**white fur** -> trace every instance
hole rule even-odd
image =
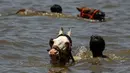
[[[66,42],[70,42],[66,36],[60,36],[57,38],[52,40],[54,41],[53,47],[54,45],[59,47],[59,49],[64,50],[66,49],[66,45],[65,44]],[[59,31],[59,34],[58,35],[64,34],[64,31],[62,27],[61,28]],[[71,34],[71,28],[67,33],[68,36],[72,35]]]
[[[66,49],[65,43],[70,41],[68,39],[66,36],[60,36],[52,41],[54,41],[54,44],[52,45],[55,45],[59,47],[59,49],[64,50]]]
[[[71,36],[71,28],[67,33],[68,36]]]
[[[59,31],[59,34],[58,35],[64,34],[64,31],[62,27],[61,28]]]
[[[24,12],[26,16],[28,13],[34,13],[36,12],[30,9],[25,9],[25,12]]]

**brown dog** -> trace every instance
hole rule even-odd
[[[53,65],[58,65],[56,64],[61,65],[65,65],[67,62],[68,64],[71,59],[73,64],[74,60],[75,61],[72,55],[71,51],[72,41],[70,37],[71,33],[71,30],[67,32],[69,33],[65,34],[63,32],[63,28],[61,28],[59,32],[58,37],[54,39],[50,39],[49,44],[51,49],[48,50],[49,56],[50,54],[51,62]]]
[[[80,17],[90,19],[102,21],[105,21],[105,13],[97,9],[90,8],[84,7],[78,8],[77,6],[77,9],[80,13],[80,15],[77,15]]]
[[[39,15],[39,16],[43,14],[44,13],[46,13],[46,11],[37,11],[29,9],[21,9],[17,11],[16,14],[27,16],[34,16]]]

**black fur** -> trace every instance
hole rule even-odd
[[[99,12],[98,12],[94,15],[94,19],[98,20],[102,22],[105,21],[105,13],[101,11]]]
[[[93,57],[105,57],[107,56],[103,55],[103,52],[105,48],[105,42],[103,38],[101,36],[93,35],[92,37],[91,35],[90,41],[90,45],[89,43],[90,47],[90,51],[92,51]]]
[[[93,51],[103,51],[105,48],[105,43],[104,39],[100,36],[96,36],[98,35],[94,36],[91,36],[90,43],[90,50]]]
[[[55,3],[52,7],[51,5],[50,11],[51,9],[51,12],[60,13],[62,13],[62,7],[60,5],[56,4]]]

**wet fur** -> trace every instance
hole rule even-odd
[[[100,10],[94,14],[93,18],[94,20],[98,20],[102,22],[105,21],[105,12],[103,12]],[[91,14],[95,11],[93,10],[98,10],[96,9],[84,7],[78,8],[77,6],[77,9],[81,14],[82,10],[83,9],[84,9],[84,13],[87,14],[93,15]],[[83,16],[77,15],[80,17],[89,19],[89,17],[87,16]]]
[[[75,61],[72,55],[71,51],[72,47],[71,49],[72,43],[72,41],[69,35],[68,34],[64,34],[63,32],[63,28],[62,27],[60,31],[59,32],[59,36],[58,34],[57,38],[54,38],[56,39],[60,37],[64,37],[65,38],[66,37],[69,41],[70,42],[65,42],[64,46],[66,46],[66,49],[64,51],[57,46],[59,45],[54,45],[55,41],[54,43],[54,39],[51,39],[50,38],[49,44],[51,49],[50,50],[53,48],[55,48],[58,52],[59,50],[59,54],[57,62],[58,61],[57,63],[61,65],[65,65],[67,62],[68,64],[71,59],[73,64]],[[50,61],[53,62],[53,60]],[[70,33],[69,32],[69,34],[70,34]],[[61,38],[61,40],[62,40],[62,39]],[[49,50],[48,49],[48,51],[49,51]],[[52,62],[52,64],[53,64],[53,63]]]
[[[46,11],[40,11],[29,9],[21,9],[17,11],[16,14],[30,16],[36,15],[40,15],[40,16],[44,13],[50,13]],[[55,4],[50,7],[50,11],[53,13],[62,13],[62,7],[60,5],[56,4]]]
[[[23,15],[31,16],[34,15],[42,15],[42,13],[46,13],[46,11],[38,11],[30,9],[21,9],[17,11],[16,14]]]
[[[108,56],[103,55],[103,51],[105,50],[105,42],[103,38],[103,37],[96,35],[92,35],[90,39],[90,44],[89,42],[90,48],[91,53],[92,51],[93,57],[99,57],[106,58]]]

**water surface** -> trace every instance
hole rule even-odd
[[[106,42],[106,49],[104,53],[112,57],[116,57],[114,60],[118,63],[114,63],[110,64],[104,63],[101,65],[91,65],[93,64],[86,62],[88,61],[82,61],[74,65],[64,69],[63,73],[129,73],[130,71],[130,64],[129,60],[124,59],[119,59],[120,57],[123,58],[130,58],[130,53],[129,49],[130,45],[130,13],[130,1],[128,0],[1,0],[0,3],[0,13],[4,16],[0,16],[0,72],[3,73],[48,73],[48,72],[51,68],[49,61],[50,59],[46,50],[47,49],[49,48],[48,42],[50,38],[51,38],[55,37],[58,33],[60,27],[64,27],[64,31],[68,31],[70,27],[72,30],[73,52],[74,52],[78,49],[79,49],[83,46],[88,48],[89,46],[89,40],[91,35],[95,35],[95,34],[103,36]],[[28,8],[38,10],[44,10],[49,11],[50,6],[54,4],[60,4],[63,8],[63,12],[67,14],[71,14],[75,16],[79,13],[76,9],[76,7],[86,6],[99,9],[105,12],[106,16],[110,18],[107,22],[101,22],[93,23],[82,20],[79,20],[67,18],[58,18],[42,16],[25,16],[11,15],[9,14],[13,14],[18,10],[22,8]]]

